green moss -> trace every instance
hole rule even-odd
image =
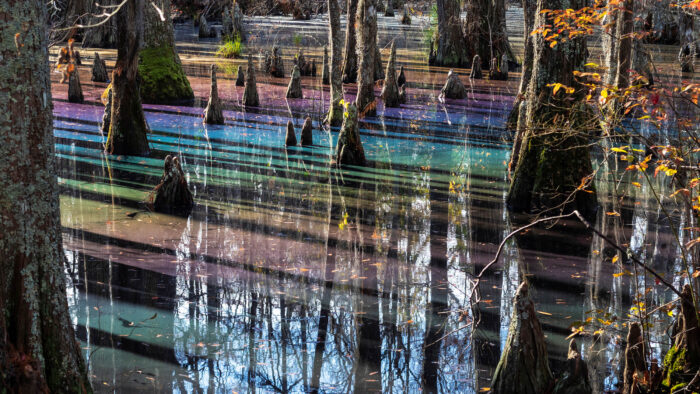
[[[153,104],[176,103],[194,100],[194,94],[187,78],[181,65],[177,60],[175,52],[173,48],[167,45],[145,48],[140,52],[139,67],[139,72],[141,79],[141,94],[143,102]]]
[[[682,380],[684,376],[684,371],[686,363],[686,356],[685,358],[686,349],[680,349],[674,345],[668,351],[664,359],[664,364],[665,374],[664,379],[662,382],[663,386],[668,387],[674,387],[674,388],[680,384],[684,384]]]

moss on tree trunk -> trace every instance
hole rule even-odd
[[[175,47],[173,27],[170,15],[170,0],[154,0],[163,13],[163,21],[153,6],[148,5],[145,10],[144,47],[140,52],[139,61],[139,72],[141,79],[141,95],[143,102],[155,104],[175,104],[191,102],[194,98],[194,94],[183,68]]]
[[[0,0],[0,8],[4,14],[3,27],[0,31],[0,85],[4,90],[0,100],[3,110],[0,115],[0,226],[3,230],[0,239],[0,361],[0,392],[39,393],[45,390],[54,393],[85,393],[92,392],[81,350],[76,340],[68,309],[62,247],[58,189],[52,118],[52,102],[46,28],[46,4],[39,0]]]

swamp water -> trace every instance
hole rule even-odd
[[[502,83],[476,82],[467,100],[440,102],[436,98],[447,69],[422,67],[420,57],[400,50],[399,64],[407,66],[409,102],[400,109],[378,109],[378,116],[361,120],[361,135],[369,166],[339,170],[329,166],[339,131],[319,128],[320,105],[328,94],[319,92],[319,78],[303,78],[305,100],[281,100],[287,81],[258,75],[258,86],[265,109],[244,112],[235,104],[243,92],[229,79],[219,77],[219,94],[224,100],[226,125],[202,126],[202,107],[144,105],[150,129],[151,157],[105,157],[98,125],[104,108],[97,100],[105,86],[84,82],[87,104],[70,104],[54,80],[55,129],[70,309],[96,391],[101,392],[344,392],[477,392],[488,386],[506,339],[511,316],[511,300],[525,272],[534,289],[533,298],[545,331],[552,369],[558,371],[566,357],[567,340],[574,322],[613,316],[627,317],[636,285],[627,277],[617,277],[606,245],[571,224],[534,231],[506,244],[500,261],[481,281],[481,303],[472,310],[468,297],[472,290],[470,278],[492,260],[502,239],[515,227],[504,203],[508,182],[506,171],[510,147],[504,125],[517,88],[518,72]],[[672,272],[678,263],[668,227],[645,209],[645,190],[641,190],[638,205],[618,208],[624,213],[618,231],[663,272]],[[168,153],[180,157],[197,205],[187,218],[147,212],[144,203],[162,175],[163,159]],[[597,393],[617,382],[623,327],[597,343],[591,338],[581,339]],[[285,123],[292,118],[298,134],[306,115],[314,117],[314,147],[284,148]],[[205,67],[183,58],[200,104],[209,92]],[[650,295],[660,304],[671,299],[661,288]],[[653,336],[663,338],[663,324],[653,327]],[[598,186],[605,210],[606,185]],[[347,100],[353,100],[354,87],[346,85]],[[660,355],[664,345],[657,343],[652,352]]]

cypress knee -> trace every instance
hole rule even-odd
[[[222,104],[219,98],[218,93],[216,71],[216,67],[213,63],[211,66],[211,84],[209,101],[205,111],[205,116],[204,123],[211,124],[216,124],[220,125],[224,124],[224,117],[222,111]]]
[[[469,78],[472,79],[481,79],[483,78],[483,74],[481,66],[481,59],[479,55],[478,54],[474,56],[472,63],[472,67],[471,69]]]
[[[245,88],[243,96],[243,103],[244,107],[255,107],[259,106],[259,98],[256,85],[254,68],[252,58],[252,57],[249,53]]]
[[[295,146],[297,145],[297,141],[293,124],[291,120],[289,120],[287,124],[285,141],[285,145],[289,147],[290,146]]]
[[[339,134],[335,154],[335,161],[337,166],[350,165],[356,165],[361,166],[365,165],[365,158],[363,146],[360,138],[357,115],[357,107],[353,104],[349,104],[346,109],[343,124]]]
[[[71,64],[67,67],[74,69],[70,73],[69,79],[68,94],[68,101],[74,103],[83,103],[84,97],[77,67]]]
[[[313,145],[313,127],[311,118],[307,117],[303,125],[301,133],[301,146],[309,146]]]
[[[102,60],[97,52],[95,52],[95,55],[92,68],[92,75],[91,80],[95,82],[108,82],[108,76],[104,60]]]
[[[404,66],[400,66],[400,71],[397,79],[397,83],[399,87],[403,86],[406,82],[406,78],[404,68]]]
[[[237,76],[235,84],[236,86],[241,87],[245,86],[245,75],[243,71],[243,69],[241,65],[239,65],[237,69]]]
[[[153,205],[154,210],[158,212],[177,214],[189,214],[193,205],[193,197],[191,192],[188,187],[186,177],[181,167],[179,158],[168,155],[164,161],[164,173],[160,182],[154,190],[155,194]]]
[[[384,100],[385,107],[399,107],[399,89],[396,81],[395,62],[396,49],[395,48],[395,42],[392,41],[390,57],[387,66],[385,75],[386,75],[383,88],[381,95]]]
[[[461,81],[458,75],[451,69],[448,74],[447,79],[445,84],[441,90],[441,95],[449,99],[463,99],[467,97],[467,91],[465,87]]]
[[[303,94],[301,84],[301,79],[299,67],[298,65],[295,65],[292,71],[291,77],[286,94],[286,98],[303,98]]]

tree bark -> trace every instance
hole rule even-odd
[[[112,17],[105,23],[95,27],[86,30],[83,37],[82,46],[84,48],[90,47],[109,48],[116,48],[116,33],[117,29],[116,24],[116,18]],[[104,11],[103,6],[114,6],[116,1],[117,0],[100,0],[98,6],[97,2],[93,2],[92,8],[90,12],[94,15],[101,15]],[[89,19],[88,23],[93,24],[105,19],[96,16]]]
[[[171,0],[149,0],[154,2],[163,13],[163,20],[153,6],[145,3],[145,10],[144,47],[139,56],[139,73],[141,80],[141,96],[144,102],[156,104],[179,103],[194,100],[194,94],[177,53],[174,36],[174,29],[170,14]]]
[[[529,285],[524,281],[519,287],[513,301],[513,312],[505,347],[497,366],[492,381],[491,392],[495,394],[512,393],[514,388],[518,388],[518,393],[527,394],[537,394],[547,392],[554,379],[549,368],[544,335],[536,313],[534,305],[529,296]]]
[[[332,126],[338,126],[342,124],[342,120],[343,109],[340,103],[343,98],[342,75],[342,43],[340,33],[340,12],[338,0],[328,0],[329,18],[329,40],[331,53],[329,65],[330,75],[330,105],[328,117],[328,123]]]
[[[618,27],[619,37],[617,63],[616,70],[616,74],[614,83],[617,88],[623,90],[629,86],[629,71],[631,67],[632,47],[632,34],[634,30],[634,0],[626,0],[620,4],[622,8],[618,10]]]
[[[460,0],[437,0],[437,13],[438,19],[436,35],[434,38],[434,53],[431,54],[429,64],[450,67],[457,67],[469,65],[470,55],[467,47],[464,42],[464,38],[460,16]]]
[[[118,30],[117,39],[118,52],[112,79],[113,100],[112,105],[112,114],[109,132],[105,149],[107,153],[118,155],[147,155],[149,151],[147,136],[148,129],[141,103],[138,69],[139,54],[143,38],[144,12],[144,0],[134,0],[126,3],[115,17],[117,21]]]
[[[583,91],[574,78],[573,71],[582,70],[587,56],[586,40],[579,38],[552,46],[538,35],[534,40],[534,53],[532,75],[528,88],[526,99],[525,127],[519,132],[522,141],[507,200],[510,209],[517,212],[538,212],[557,207],[562,210],[577,209],[588,217],[595,215],[597,204],[595,191],[579,187],[584,179],[593,173],[590,159],[588,130],[593,122],[583,99]],[[553,23],[541,10],[580,9],[584,0],[538,0],[534,28]],[[559,83],[575,89],[574,94],[565,94],[563,90],[555,94],[550,84]]]
[[[360,0],[358,6],[357,20],[360,27],[358,32],[357,53],[359,62],[357,83],[358,85],[358,91],[355,104],[356,104],[360,117],[368,116],[374,116],[376,113],[376,101],[374,91],[375,73],[377,46],[377,15],[373,0]]]
[[[508,127],[517,130],[517,128],[521,106],[525,97],[531,76],[533,61],[533,43],[531,35],[534,23],[536,8],[537,4],[535,0],[522,0],[522,4],[524,17],[524,52],[522,62],[522,70],[521,79],[517,96],[510,114],[508,122]],[[515,148],[519,147],[519,144],[514,144]],[[511,158],[516,157],[512,154]],[[514,149],[514,153],[517,151]]]
[[[52,119],[52,102],[48,60],[45,2],[38,0],[0,0],[0,9],[4,10],[3,28],[0,32],[0,84],[5,92],[0,97],[0,156],[0,226],[3,230],[0,242],[0,367],[0,385],[16,392],[37,393],[48,391],[55,393],[86,393],[92,391],[81,351],[76,340],[68,309],[64,270]]]
[[[505,0],[465,0],[467,14],[464,28],[465,42],[468,47],[468,59],[477,53],[480,57],[482,62],[482,68],[489,67],[490,60],[495,57],[500,59],[505,53],[510,61],[515,61],[515,57],[510,46],[506,32],[505,9]]]
[[[357,42],[356,31],[356,20],[358,8],[358,0],[347,0],[347,24],[345,40],[345,50],[342,71],[342,83],[355,83],[357,80],[357,72],[358,64],[356,46]]]

